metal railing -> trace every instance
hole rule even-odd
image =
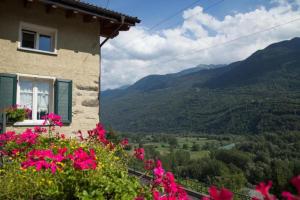
[[[175,174],[177,182],[184,187],[188,195],[194,199],[200,199],[208,194],[208,190],[210,186],[211,185],[192,179],[187,179],[181,178],[177,175]],[[143,179],[142,181],[149,183],[153,178],[154,177],[152,177],[141,172],[140,173],[140,168],[136,166],[129,166],[132,168],[129,168],[128,172],[133,175],[139,177]],[[248,195],[239,193],[238,191],[232,191],[234,195],[234,199],[237,200],[252,200],[252,197]]]

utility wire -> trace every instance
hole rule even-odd
[[[109,5],[110,1],[111,0],[107,0],[105,8],[107,9]]]
[[[163,19],[157,23],[153,25],[153,26],[148,29],[148,31],[150,31],[158,27],[164,23],[168,21],[174,17],[181,13],[185,10],[195,5],[201,1],[203,0],[197,0],[192,3],[179,10],[167,17]]]
[[[195,49],[190,52],[189,52],[188,56],[189,55],[201,52],[207,50],[217,47],[223,46],[235,41],[245,38],[247,38],[255,35],[260,34],[264,32],[267,32],[280,27],[286,25],[293,23],[297,21],[300,21],[300,18],[296,18],[296,19],[280,24],[258,31],[248,34],[242,36],[226,41],[225,42],[210,46],[205,48],[199,49]],[[161,65],[162,63],[165,64],[175,60],[172,58],[159,63]],[[185,56],[177,57],[175,58],[180,58],[182,60],[188,55],[183,55]]]
[[[150,32],[158,27],[164,23],[168,21],[172,18],[176,16],[185,10],[193,6],[197,3],[201,1],[202,0],[198,0],[194,2],[183,8],[171,15],[164,19],[163,19],[148,29],[146,30]],[[138,40],[139,39],[143,39],[147,37],[147,35],[146,35],[142,37],[141,38],[137,38],[128,43],[124,45],[119,46],[119,48],[125,47],[127,48],[131,46],[137,42]],[[212,8],[225,1],[226,0],[220,0],[216,2],[212,4],[211,4],[203,9],[203,11],[206,11]],[[190,16],[186,19],[189,19],[197,15],[197,12],[196,14]],[[177,24],[181,22],[177,22],[176,24]],[[175,24],[172,24],[173,27]],[[170,28],[170,27],[171,26],[167,27]]]

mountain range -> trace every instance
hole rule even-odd
[[[151,75],[143,78],[132,85],[113,90],[104,91],[101,96],[101,119],[103,123],[110,126],[119,131],[156,133],[160,132],[175,133],[211,133],[218,134],[227,133],[240,134],[268,132],[296,131],[300,130],[300,38],[295,38],[290,40],[274,43],[262,50],[257,51],[244,60],[225,65],[202,65],[176,73],[163,75]]]

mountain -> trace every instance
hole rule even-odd
[[[273,44],[262,50],[257,51],[246,59],[224,66],[209,67],[205,69],[194,68],[173,74],[161,75],[151,75],[143,78],[125,89],[109,91],[109,95],[103,95],[101,107],[102,122],[112,126],[115,130],[134,132],[168,132],[172,133],[179,132],[212,133],[218,134],[225,133],[258,133],[272,131],[300,130],[300,37],[294,39]]]

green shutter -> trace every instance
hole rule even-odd
[[[6,108],[16,104],[16,97],[17,79],[17,75],[11,74],[0,73],[0,113],[2,113],[5,108],[6,110]],[[0,121],[2,121],[2,114],[0,114]]]
[[[67,80],[57,79],[55,83],[54,94],[55,92],[55,110],[54,108],[55,113],[61,116],[62,118],[62,122],[65,124],[70,124],[72,121],[72,80]]]

